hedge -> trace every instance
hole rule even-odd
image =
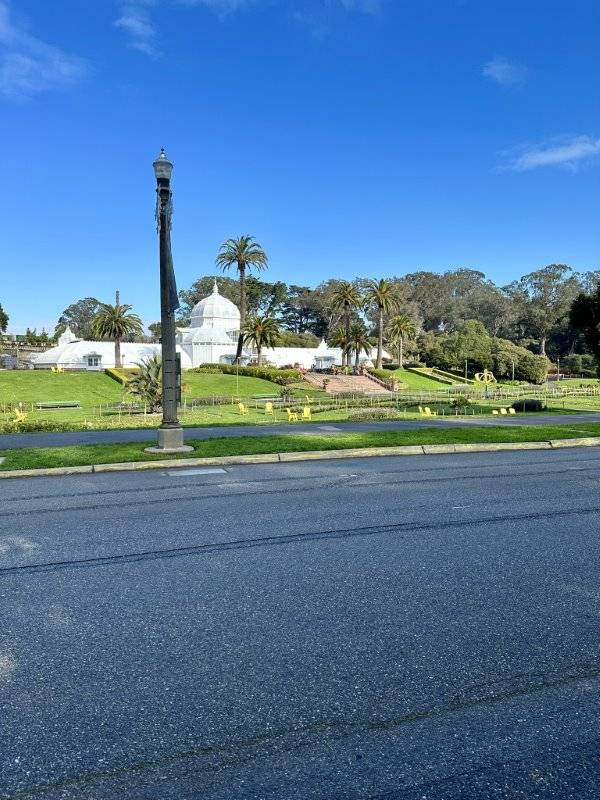
[[[195,368],[190,370],[190,372],[205,373],[218,373],[248,377],[254,377],[269,381],[280,385],[284,385],[298,381],[302,378],[301,374],[298,370],[292,369],[279,369],[267,366],[255,367],[241,366],[221,364],[202,364]]]
[[[132,369],[125,370],[121,368],[106,368],[104,371],[106,375],[107,375],[125,387],[133,373],[137,371]]]
[[[513,402],[512,407],[518,412],[539,412],[546,409],[546,404],[542,401],[538,399],[533,399],[524,399]]]
[[[388,382],[393,382],[393,376],[390,376],[388,372],[384,369],[380,369],[369,367],[367,369],[368,373],[381,380]]]

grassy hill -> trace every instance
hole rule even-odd
[[[79,401],[83,408],[119,402],[124,396],[123,386],[102,372],[68,372],[57,374],[46,371],[7,370],[0,372],[0,403],[31,403],[47,401]],[[189,372],[183,375],[184,394],[189,397],[220,396],[231,396],[250,397],[254,395],[278,395],[281,387],[271,382],[257,378],[217,374],[201,374]]]
[[[401,381],[409,390],[420,391],[438,391],[444,388],[443,384],[424,375],[411,372],[405,369],[398,369],[390,371],[390,375]]]
[[[49,401],[79,401],[82,406],[89,406],[120,401],[123,393],[121,386],[103,373],[80,372],[55,374],[47,371],[6,370],[0,372],[0,404],[17,402],[30,403]]]

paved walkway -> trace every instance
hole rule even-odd
[[[339,433],[400,430],[409,430],[436,427],[448,428],[459,427],[534,425],[560,424],[585,434],[585,423],[600,422],[600,412],[586,412],[578,414],[556,414],[522,415],[505,418],[492,417],[454,418],[449,417],[434,419],[376,422],[329,422],[306,424],[245,425],[233,426],[186,428],[186,439],[206,439],[228,437],[261,436],[291,434],[335,435]],[[156,428],[148,429],[114,430],[55,433],[0,434],[0,450],[104,443],[152,441],[156,435]]]

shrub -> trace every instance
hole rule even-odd
[[[129,377],[123,370],[115,368],[106,368],[104,373],[120,384],[124,386],[128,383]]]
[[[377,378],[384,381],[390,381],[392,378],[386,371],[385,369],[379,369],[368,367],[367,372]]]
[[[395,408],[383,407],[374,407],[372,408],[360,408],[348,410],[348,419],[357,421],[397,420],[401,417]]]
[[[512,406],[516,411],[525,412],[539,412],[545,410],[546,406],[544,402],[538,399],[524,399],[513,402]]]
[[[0,423],[0,433],[19,433],[42,432],[59,432],[82,431],[93,429],[95,426],[91,423],[78,423],[54,420],[31,420],[27,419],[19,423],[11,421]]]
[[[458,409],[463,409],[467,407],[471,402],[470,398],[464,395],[457,395],[451,399],[450,403],[451,407]]]

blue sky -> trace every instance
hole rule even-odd
[[[4,160],[3,229],[3,257],[0,301],[11,317],[10,330],[53,325],[64,306],[88,294],[109,301],[116,287],[147,323],[159,317],[152,161],[163,143],[175,163],[174,258],[180,289],[213,270],[214,254],[224,237],[254,233],[271,256],[270,279],[311,285],[327,277],[399,275],[419,269],[478,268],[501,284],[550,262],[565,262],[580,270],[600,267],[600,212],[599,3],[581,0],[215,0],[0,0],[0,107]]]

